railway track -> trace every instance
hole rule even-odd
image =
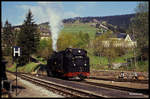
[[[64,96],[67,97],[80,97],[84,98],[95,97],[112,98],[128,98],[126,97],[133,98],[142,97],[142,98],[146,96],[147,98],[147,90],[141,90],[127,88],[116,86],[104,84],[101,84],[93,82],[81,81],[83,82],[68,81],[51,77],[47,77],[45,76],[39,75],[37,79],[37,77],[32,75],[19,73],[20,77],[27,80],[39,85],[40,85],[54,92]],[[130,93],[134,93],[138,95],[130,95]],[[107,88],[104,88],[105,87]]]
[[[142,94],[142,91],[140,91],[137,93],[135,88],[135,92],[133,88],[133,90],[129,88],[129,90],[127,87],[125,91],[122,86],[122,90],[121,87],[118,87],[118,89],[116,85],[115,87],[116,87],[115,89],[114,86],[112,86],[110,87],[109,85],[107,86],[107,84],[103,86],[104,85],[97,84],[99,83],[86,82],[86,85],[84,80],[84,82],[68,81],[64,80],[63,84],[64,84],[65,81],[66,86],[67,85],[71,84],[69,85],[71,85],[75,87],[75,88],[80,87],[80,89],[83,85],[84,88],[83,89],[89,90],[91,93],[92,91],[98,94],[98,92],[100,96],[101,94],[101,96],[107,98],[105,97],[110,98],[114,98],[118,97],[116,98],[120,97],[118,98],[123,97],[137,97],[135,96],[129,96],[130,93],[133,93],[138,94],[138,97],[143,97],[144,91]],[[45,77],[44,79],[50,80],[50,79],[54,81],[54,82],[58,82],[62,83],[62,81],[63,80],[57,79],[57,80],[54,78]],[[103,87],[108,87],[106,88],[106,89]],[[41,78],[44,76],[39,77]],[[66,83],[70,83],[68,84]],[[93,86],[94,84],[94,88]],[[95,86],[96,84],[96,88]],[[145,95],[147,95],[146,93]]]
[[[149,94],[148,89],[141,89],[131,88],[118,86],[105,84],[103,83],[98,83],[86,81],[82,81],[81,83],[84,83],[92,85],[99,87],[104,87],[114,89],[126,91],[130,92],[141,93],[147,95]]]
[[[62,95],[66,97],[74,97],[79,98],[77,97],[82,98],[100,98],[104,97],[100,95],[95,93],[90,92],[86,90],[83,90],[76,88],[71,87],[56,83],[52,82],[37,78],[34,76],[29,75],[25,74],[19,74],[18,76],[21,78],[31,82],[37,85],[39,85],[46,88],[47,89],[52,91],[58,94]]]

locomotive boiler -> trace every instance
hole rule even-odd
[[[77,79],[82,80],[86,78],[90,75],[90,74],[89,70],[90,72],[89,57],[87,55],[87,51],[83,49],[67,48],[65,50],[58,52],[54,52],[50,58],[48,59],[47,64],[47,75],[50,76],[60,77],[70,79],[76,80]]]

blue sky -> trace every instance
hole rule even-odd
[[[4,24],[7,19],[13,25],[17,25],[22,24],[25,19],[26,14],[28,13],[28,9],[31,9],[32,13],[33,13],[35,22],[38,23],[46,22],[48,20],[48,16],[44,13],[44,10],[48,8],[49,8],[56,12],[54,13],[60,13],[56,15],[59,15],[63,18],[61,19],[74,17],[81,16],[79,17],[92,16],[105,16],[118,15],[135,13],[135,9],[139,2],[135,1],[129,2],[131,1],[117,2],[118,1],[110,2],[111,1],[103,2],[96,1],[94,2],[69,2],[65,1],[61,2],[48,2],[50,3],[44,2],[36,2],[38,1],[32,2],[18,2],[20,1],[12,2],[7,2],[3,1],[2,4],[1,14],[2,16],[2,23]],[[44,5],[45,4],[47,5]]]

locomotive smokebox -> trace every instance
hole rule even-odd
[[[58,51],[53,51],[53,54],[56,54],[57,52]]]

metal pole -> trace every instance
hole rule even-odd
[[[17,95],[17,67],[16,69],[16,97]]]
[[[14,55],[13,53],[14,58],[16,61],[16,97],[17,95],[17,68],[19,63],[18,60],[18,56],[20,56],[20,48],[18,47],[14,47]],[[16,52],[15,48],[19,48],[18,49]],[[17,52],[17,56],[15,55]]]
[[[16,97],[17,95],[17,86],[18,88],[17,81],[17,73],[18,61],[18,56],[17,58],[16,61],[17,59],[16,64]]]

